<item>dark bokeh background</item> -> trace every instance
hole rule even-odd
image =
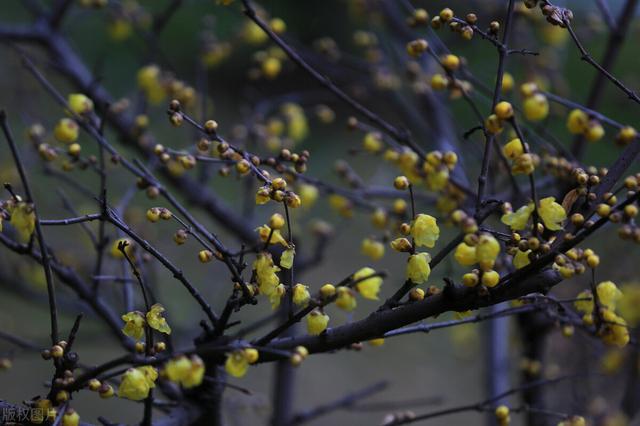
[[[389,389],[371,400],[392,401],[434,397],[432,404],[416,407],[416,412],[483,399],[483,327],[474,325],[389,340],[383,347],[310,357],[298,371],[295,408],[311,407],[380,380],[389,380]],[[37,121],[51,128],[62,113],[21,65],[13,48],[0,44],[0,107],[6,109],[23,150],[44,218],[68,217],[56,192],[61,182],[42,173],[41,163],[24,136],[27,127]],[[246,75],[256,48],[238,44],[226,62],[208,74],[208,117],[215,117],[224,135],[247,118],[247,111],[258,102],[269,101],[275,94],[313,92],[318,86],[287,61],[281,76],[272,82],[251,82]],[[135,72],[147,60],[145,42],[136,35],[121,43],[108,38],[105,12],[74,9],[65,20],[64,30],[81,56],[115,97],[135,96]],[[191,85],[197,81],[198,37],[204,21],[214,19],[217,36],[233,39],[245,21],[238,4],[225,8],[212,1],[187,0],[159,39],[160,64]],[[521,17],[515,26],[514,45],[543,51],[540,59],[511,57],[507,68],[521,84],[535,71],[545,73],[554,92],[583,103],[595,73],[581,59],[570,42],[547,46],[541,25]],[[48,323],[43,278],[39,268],[2,249],[0,253],[0,324],[3,329],[47,345]],[[273,16],[283,17],[297,46],[310,46],[317,37],[329,35],[347,52],[357,57],[363,53],[351,42],[354,29],[370,29],[377,16],[353,17],[346,1],[295,1],[273,0],[259,3]],[[360,137],[346,131],[343,124],[350,112],[321,94],[320,99],[336,107],[337,119],[333,125],[321,125],[310,116],[311,132],[298,148],[312,152],[308,175],[339,183],[332,168],[336,159],[346,158],[368,183],[388,186],[397,171],[368,157],[349,155],[350,150],[359,146]],[[334,282],[371,261],[359,253],[360,241],[372,232],[366,215],[358,212],[353,220],[341,219],[322,200],[312,210],[294,214],[294,235],[309,235],[312,219],[319,217],[334,224],[335,233],[324,264],[299,280],[315,289],[326,282]],[[142,220],[146,208],[156,204],[138,191],[126,215],[145,236],[179,264],[219,310],[229,291],[222,266],[197,263],[195,245],[177,249],[171,242],[172,224],[149,225]],[[251,397],[228,389],[225,410],[230,425],[264,424],[270,412],[272,367],[252,368],[246,378],[233,382],[253,390]],[[0,353],[14,354],[14,368],[0,374],[0,397],[17,402],[43,392],[42,382],[50,378],[50,366],[35,353],[12,352],[11,346],[0,342]],[[148,267],[160,301],[166,306],[177,340],[187,345],[201,316],[195,305],[176,281],[156,265]],[[637,279],[638,248],[618,240],[613,230],[602,232],[595,247],[602,249],[603,271],[598,273],[621,283]],[[493,84],[496,62],[495,49],[477,38],[469,44],[446,30],[437,33],[452,51],[466,58],[473,73],[488,86]],[[83,391],[74,402],[84,420],[93,422],[100,413],[113,421],[136,422],[141,416],[142,406],[122,399],[99,400],[95,394]],[[576,355],[595,358],[604,352],[597,342],[580,339],[568,341],[554,332],[545,371],[572,371]],[[82,324],[77,349],[84,363],[95,364],[120,354],[119,347],[90,316]],[[606,41],[605,28],[589,0],[565,1],[574,9],[581,33],[596,58],[600,57]],[[47,229],[47,239],[65,261],[82,266],[91,242],[77,229]],[[150,109],[151,127],[159,143],[176,148],[192,145],[195,136],[187,129],[170,127],[162,106]],[[461,15],[474,10],[484,24],[502,15],[492,1],[415,1],[433,14],[446,4]],[[613,72],[631,87],[638,87],[637,27],[635,23]],[[411,127],[412,123],[389,99],[414,102],[406,86],[391,94],[363,96],[363,100],[382,115]],[[613,88],[607,87],[600,112],[638,127],[638,111]],[[245,186],[235,178],[213,178],[209,186],[239,211],[243,207]],[[380,423],[383,412],[341,412],[313,423],[365,425]],[[393,253],[371,266],[391,272],[380,297],[388,297],[399,283],[404,263]],[[610,164],[620,150],[612,145],[612,129],[606,139],[589,147],[588,160],[599,167]],[[459,136],[473,124],[466,105],[444,100],[445,115],[455,117],[454,135]],[[110,166],[110,200],[115,205],[134,183],[128,174]],[[471,182],[475,182],[479,140],[470,140],[458,146]],[[18,0],[3,0],[0,4],[0,23],[29,22]],[[59,77],[38,49],[26,48],[63,94],[73,89]],[[351,316],[334,309],[329,310],[332,325],[364,317],[377,304],[360,300],[358,308]],[[80,308],[59,285],[63,330],[67,329]],[[507,365],[517,383],[520,352],[513,325],[504,337],[512,342]],[[0,179],[17,183],[6,144],[0,144]],[[575,387],[555,386],[551,396],[561,394],[562,412],[577,399]],[[478,424],[477,413],[431,421],[433,425]],[[563,144],[572,142],[561,118],[554,118],[546,125]],[[65,190],[81,212],[95,212],[96,204],[70,190]],[[238,317],[247,322],[270,313],[268,303],[246,310]],[[430,283],[439,284],[441,276],[462,271],[447,260],[432,276]],[[587,282],[579,277],[561,286],[559,294],[573,295]],[[72,171],[70,177],[96,189],[96,179],[90,172]],[[231,241],[223,226],[194,211],[199,218],[226,241]],[[412,127],[421,146],[434,147],[431,135],[419,126]],[[385,35],[384,28],[375,27],[391,52],[403,57],[402,47]],[[257,226],[271,213],[270,208],[259,208],[251,218]],[[166,1],[148,0],[139,3],[151,11],[162,9]],[[618,386],[596,388],[596,393],[614,395]],[[105,293],[119,295],[120,284],[108,284]],[[116,143],[123,156],[134,157],[138,154]],[[454,231],[446,229],[437,247],[442,247]],[[490,100],[479,94],[479,105],[487,111]],[[121,265],[111,259],[108,269],[119,274]],[[92,144],[85,134],[83,148],[91,152]],[[331,65],[322,64],[322,72],[333,72]],[[340,74],[335,79],[340,83],[351,78]],[[564,118],[564,107],[553,111]],[[572,406],[581,414],[587,407]],[[361,76],[365,88],[369,77]],[[620,2],[611,2],[615,12]]]

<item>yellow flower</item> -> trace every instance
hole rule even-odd
[[[264,42],[268,39],[268,35],[255,23],[252,21],[247,20],[244,25],[244,27],[242,30],[242,36],[247,43],[254,45],[260,44]]]
[[[408,278],[415,284],[420,284],[425,282],[428,280],[431,270],[429,263],[431,259],[430,255],[427,253],[418,253],[410,256],[408,261],[406,273]]]
[[[290,246],[281,234],[279,230],[272,230],[268,225],[264,225],[257,228],[261,241],[266,243],[268,239],[270,244],[280,244],[286,247]]]
[[[259,253],[252,267],[256,272],[256,276],[260,292],[268,296],[273,292],[280,282],[277,273],[281,269],[274,265],[271,255],[268,253]]]
[[[78,413],[73,409],[69,408],[65,413],[63,416],[62,421],[62,426],[78,426],[79,424],[80,417]]]
[[[375,261],[381,259],[384,255],[385,249],[383,243],[367,238],[362,241],[361,248],[362,253],[370,258]]]
[[[136,340],[140,340],[144,334],[144,328],[146,323],[144,315],[140,312],[136,311],[133,311],[126,314],[121,317],[124,322],[125,320],[125,325],[122,329],[122,332],[126,335],[135,339]]]
[[[514,159],[511,170],[513,175],[521,174],[528,175],[532,174],[535,169],[534,157],[528,153],[524,153]]]
[[[257,349],[253,348],[247,348],[243,350],[243,353],[249,364],[253,364],[257,362],[259,358],[259,352]]]
[[[622,317],[633,326],[636,326],[640,321],[640,286],[636,284],[625,284],[622,288],[623,295],[619,302],[619,311]]]
[[[515,231],[524,230],[527,226],[527,224],[531,215],[534,210],[533,202],[529,204],[521,207],[515,212],[505,213],[501,218],[501,222],[508,226]]]
[[[279,263],[282,268],[289,269],[293,266],[295,253],[295,248],[291,247],[290,247],[283,252],[281,256],[280,261]]]
[[[73,120],[69,118],[62,118],[57,124],[54,129],[54,135],[55,139],[66,144],[70,144],[74,142],[78,139],[79,133],[79,127],[77,123]]]
[[[579,109],[573,109],[570,113],[567,119],[567,127],[569,131],[573,134],[580,134],[586,131],[589,119],[586,113]]]
[[[310,294],[308,290],[308,287],[302,284],[298,283],[293,288],[293,301],[296,305],[306,307],[310,299]]]
[[[307,208],[310,207],[317,201],[319,193],[318,189],[314,185],[306,184],[300,184],[297,191],[301,199],[303,207]]]
[[[489,234],[481,234],[476,247],[476,259],[483,270],[492,269],[496,259],[500,252],[500,245],[496,238]]]
[[[618,300],[622,297],[622,293],[612,281],[605,281],[598,284],[596,288],[597,293],[600,304],[605,307],[611,310],[615,310]]]
[[[158,372],[154,367],[150,366],[142,366],[137,368],[137,370],[141,371],[143,373],[146,380],[150,388],[152,388],[155,386],[155,382],[158,377]]]
[[[528,250],[525,252],[518,250],[516,254],[513,258],[513,264],[516,269],[518,269],[522,268],[530,263],[529,254],[532,250]]]
[[[594,304],[592,298],[592,294],[590,290],[585,290],[581,292],[575,297],[578,299],[590,299],[592,300],[578,300],[574,302],[575,308],[580,312],[586,314],[590,314],[593,312]]]
[[[547,98],[542,93],[537,93],[532,96],[528,97],[524,102],[523,107],[524,114],[527,120],[532,121],[539,121],[544,119],[548,116],[549,112],[549,104]]]
[[[449,170],[445,167],[438,168],[440,169],[427,173],[426,178],[426,186],[429,190],[434,191],[442,191],[447,185],[449,181]]]
[[[353,311],[357,305],[357,301],[354,293],[351,289],[347,287],[342,286],[337,288],[337,293],[336,306],[339,308],[344,310],[348,312]]]
[[[149,394],[150,389],[156,385],[153,383],[150,387],[150,382],[143,370],[136,368],[129,368],[123,375],[118,391],[118,396],[122,398],[126,398],[131,400],[138,401],[145,399]]]
[[[482,284],[486,286],[487,287],[491,288],[495,286],[499,283],[500,278],[499,273],[494,270],[488,270],[490,271],[483,272],[481,279]]]
[[[268,295],[271,306],[273,310],[277,309],[280,305],[282,297],[286,294],[286,287],[282,284],[278,284],[272,292]]]
[[[376,132],[368,132],[363,139],[363,147],[367,152],[375,153],[381,151],[383,147],[382,137],[380,133]]]
[[[159,67],[155,65],[149,65],[142,68],[138,71],[137,78],[138,84],[139,86],[145,94],[150,103],[155,104],[162,102],[166,95],[166,91],[161,80],[161,71]]]
[[[84,114],[92,111],[94,107],[93,101],[85,95],[80,93],[73,93],[68,95],[67,100],[70,110],[77,114]]]
[[[181,356],[166,363],[163,374],[171,381],[180,385],[185,388],[191,388],[200,385],[203,379],[205,370],[204,363],[197,355],[193,355],[190,359],[185,356]]]
[[[329,320],[329,316],[323,313],[319,309],[315,309],[309,313],[307,317],[307,330],[310,335],[318,335],[325,331],[328,325]]]
[[[476,263],[476,247],[467,245],[466,243],[462,242],[456,248],[454,253],[454,257],[457,262],[463,266],[470,266]]]
[[[524,148],[522,143],[519,138],[513,139],[503,146],[502,151],[503,155],[508,158],[513,160],[518,157],[524,153]]]
[[[562,230],[562,225],[567,216],[565,211],[561,204],[556,203],[554,197],[548,197],[540,200],[538,212],[546,228],[553,231]]]
[[[418,214],[411,224],[411,235],[413,238],[417,247],[424,246],[430,248],[434,247],[435,244],[439,237],[440,230],[439,229],[435,218],[429,215],[423,214]]]
[[[146,316],[147,321],[150,327],[162,333],[171,334],[171,329],[166,320],[161,314],[166,310],[161,304],[154,304],[147,313]]]
[[[15,203],[14,201],[7,203],[7,209],[11,216],[10,223],[18,232],[20,238],[24,243],[28,242],[35,229],[35,224],[36,216],[32,205],[22,201]]]
[[[366,299],[377,300],[379,291],[383,281],[381,277],[377,276],[366,278],[376,273],[372,268],[368,267],[362,268],[353,275],[353,281],[358,281],[355,286],[357,291]]]
[[[584,133],[585,137],[588,141],[593,142],[600,140],[604,136],[605,132],[604,128],[601,123],[595,120],[589,120],[588,125],[587,123],[587,128]]]
[[[630,339],[629,333],[626,321],[611,310],[603,308],[602,317],[604,324],[603,329],[600,331],[602,339],[606,344],[621,347],[626,346]]]
[[[202,383],[204,376],[205,371],[205,367],[204,363],[202,359],[196,355],[192,355],[190,361],[190,368],[182,378],[181,381],[181,385],[185,388],[192,388],[198,386]]]

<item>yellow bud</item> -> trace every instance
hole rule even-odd
[[[327,298],[334,296],[336,293],[336,287],[331,284],[327,283],[322,286],[320,290],[320,295],[321,293],[322,297]]]
[[[213,254],[211,251],[207,250],[201,250],[198,255],[199,260],[203,263],[207,263],[211,261],[213,258]]]
[[[504,101],[500,101],[495,107],[494,112],[497,117],[502,120],[507,120],[513,117],[513,109],[512,105],[508,102]]]

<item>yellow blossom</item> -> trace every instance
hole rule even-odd
[[[337,288],[337,292],[336,305],[339,308],[349,312],[355,309],[357,302],[353,290],[347,287],[342,286]]]
[[[94,107],[93,101],[85,95],[80,93],[73,93],[69,94],[67,100],[70,110],[77,114],[83,114],[88,113],[92,111]]]
[[[135,339],[136,340],[140,340],[144,334],[144,328],[146,323],[144,315],[138,311],[133,311],[126,314],[121,317],[124,322],[125,320],[125,326],[122,328],[122,332],[126,335]]]
[[[174,359],[166,363],[163,373],[169,380],[180,385],[185,388],[191,388],[200,385],[203,379],[205,370],[204,363],[196,354],[188,358],[184,355]]]
[[[629,332],[626,321],[621,317],[617,315],[611,310],[603,308],[602,317],[604,325],[600,332],[602,339],[606,344],[621,347],[626,346],[630,339]]]
[[[476,247],[467,245],[467,244],[463,242],[457,245],[455,250],[454,255],[455,260],[463,266],[470,266],[476,263]]]
[[[437,170],[427,173],[425,182],[428,189],[432,191],[442,191],[447,185],[449,181],[449,171],[446,167],[442,167]]]
[[[18,232],[20,239],[24,242],[28,242],[35,229],[35,224],[36,216],[32,205],[25,202],[13,202],[7,203],[7,209],[11,216],[10,223]]]
[[[273,310],[277,309],[280,305],[282,298],[286,293],[286,287],[282,284],[278,284],[275,288],[269,295],[269,300],[271,304],[271,306]]]
[[[153,388],[158,377],[158,372],[155,367],[149,366],[142,366],[137,368],[137,370],[141,371],[143,374],[150,388]]]
[[[383,242],[373,240],[369,238],[367,238],[362,241],[361,248],[362,253],[370,258],[375,261],[381,259],[384,255],[385,250]]]
[[[513,160],[524,153],[524,148],[522,143],[519,138],[513,139],[503,146],[502,151],[503,155],[508,158]]]
[[[171,334],[171,329],[166,320],[161,314],[166,310],[161,304],[154,304],[146,315],[147,322],[150,327],[162,333]]]
[[[500,252],[500,244],[492,234],[484,234],[480,235],[476,249],[476,259],[482,269],[486,270],[492,268],[496,259]]]
[[[354,273],[352,278],[354,282],[358,282],[355,286],[356,290],[366,299],[377,300],[379,291],[383,281],[381,277],[377,276],[373,276],[369,278],[366,278],[376,273],[375,270],[369,267],[364,267]]]
[[[544,119],[548,116],[549,112],[549,104],[547,98],[542,93],[537,93],[525,99],[523,106],[524,115],[528,121],[539,121]]]
[[[434,247],[435,244],[439,237],[440,230],[439,229],[435,218],[426,214],[418,214],[411,224],[411,234],[417,247],[424,246],[430,248]]]
[[[256,272],[256,276],[260,292],[268,296],[275,290],[279,283],[279,278],[277,273],[281,269],[274,265],[271,255],[268,253],[259,253],[253,264],[253,268]]]
[[[640,322],[640,285],[634,284],[626,284],[621,287],[623,296],[619,299],[619,311],[621,315],[630,325],[635,326]]]
[[[293,266],[295,253],[295,248],[291,247],[284,250],[282,254],[279,263],[282,268],[289,269]]]
[[[597,293],[600,304],[608,309],[615,310],[618,301],[621,297],[622,293],[612,281],[605,281],[598,284],[596,288]]]
[[[145,399],[149,394],[150,389],[155,386],[147,377],[144,371],[137,368],[130,368],[123,374],[121,382],[118,389],[118,396],[122,398],[126,398],[131,400],[138,401]]]
[[[80,417],[78,413],[73,409],[69,408],[64,414],[62,418],[62,426],[77,426],[79,425]]]
[[[329,320],[329,316],[317,309],[315,309],[309,313],[307,317],[307,330],[310,335],[318,335],[325,331],[328,325]]]
[[[69,118],[62,118],[57,124],[54,129],[54,135],[55,139],[66,144],[70,144],[74,142],[78,139],[79,133],[79,127],[77,123],[73,120]]]
[[[425,282],[428,280],[431,270],[429,263],[431,259],[430,255],[427,253],[418,253],[410,256],[408,261],[406,273],[408,278],[415,284],[420,284]]]
[[[527,250],[526,252],[520,251],[522,250],[517,250],[517,252],[513,258],[513,264],[516,269],[518,269],[522,268],[530,263],[529,255],[531,252],[531,250]]]
[[[317,201],[319,193],[318,189],[314,185],[306,184],[300,184],[297,191],[301,199],[303,207],[307,208],[310,207]]]
[[[573,134],[580,134],[586,131],[589,120],[587,114],[583,111],[579,109],[573,109],[570,113],[567,119],[567,127],[569,131]]]
[[[538,212],[546,228],[553,231],[557,231],[562,229],[562,225],[567,216],[565,211],[561,204],[556,203],[554,197],[548,197],[540,200]]]
[[[298,283],[293,288],[293,302],[297,305],[302,306],[306,306],[310,299],[310,294],[308,290],[308,287],[302,284]]]
[[[268,225],[264,225],[257,228],[256,227],[256,231],[258,231],[261,241],[265,242],[269,241],[269,244],[280,244],[286,247],[290,246],[281,234],[279,230],[272,230]]]
[[[531,203],[521,207],[514,212],[506,213],[501,217],[501,222],[508,226],[515,231],[524,230],[527,226],[527,224],[531,215],[534,210],[534,205]]]
[[[575,308],[580,312],[584,314],[591,314],[593,311],[594,304],[591,291],[589,290],[584,290],[577,295],[576,299],[590,299],[588,300],[576,300],[574,303]]]

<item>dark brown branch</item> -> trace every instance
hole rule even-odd
[[[27,203],[32,203],[35,216],[35,231],[42,256],[42,263],[44,270],[46,280],[50,314],[51,340],[53,346],[57,343],[59,339],[57,306],[54,281],[52,275],[51,262],[42,230],[40,221],[27,176],[16,145],[8,125],[6,112],[2,110],[0,113],[0,122],[4,135],[12,153],[15,165],[18,170],[26,197]]]

